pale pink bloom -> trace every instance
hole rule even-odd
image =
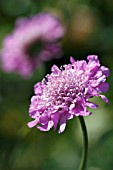
[[[106,81],[106,79],[109,75],[109,70],[108,68],[104,66],[100,66],[98,56],[94,55],[90,55],[87,57],[88,63],[84,60],[79,61],[75,61],[72,57],[70,58],[71,64],[65,65],[59,69],[56,65],[53,65],[52,70],[51,68],[52,73],[51,74],[46,76],[47,77],[41,81],[43,82],[39,82],[34,86],[34,90],[35,94],[31,99],[31,102],[29,111],[30,115],[34,120],[28,123],[28,125],[30,128],[35,126],[42,131],[49,131],[53,126],[55,131],[57,127],[59,124],[59,133],[63,132],[66,126],[66,121],[67,119],[71,119],[76,116],[87,116],[91,114],[92,113],[87,110],[87,106],[91,108],[98,108],[97,104],[93,103],[89,101],[90,98],[96,96],[96,97],[100,96],[104,101],[108,103],[108,99],[102,94],[100,93],[105,92],[109,89],[109,85]]]

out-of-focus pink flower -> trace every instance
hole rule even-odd
[[[90,98],[96,96],[96,97],[100,96],[104,101],[108,103],[109,102],[107,98],[103,95],[100,93],[105,92],[109,89],[109,85],[106,81],[106,79],[109,75],[109,69],[104,66],[100,66],[98,56],[94,55],[90,55],[86,58],[88,59],[88,63],[84,60],[79,61],[75,61],[72,57],[70,58],[71,64],[65,65],[59,69],[56,65],[53,65],[52,70],[51,68],[52,73],[51,74],[46,76],[47,77],[41,81],[43,82],[39,82],[34,86],[34,90],[35,94],[31,99],[31,102],[29,111],[30,115],[34,120],[28,123],[28,125],[30,128],[35,126],[42,131],[49,131],[53,126],[55,131],[56,130],[58,124],[60,126],[59,130],[59,134],[63,132],[66,126],[66,121],[67,119],[71,119],[76,116],[86,116],[92,114],[86,108],[88,107],[87,106],[91,108],[98,108],[97,104],[93,103],[89,101]]]
[[[57,17],[47,13],[41,13],[41,14],[27,18],[22,18],[17,20],[15,29],[11,35],[6,36],[3,42],[3,48],[1,53],[1,57],[2,67],[4,71],[9,72],[17,72],[24,77],[28,77],[32,74],[33,70],[37,68],[39,66],[40,62],[44,60],[47,61],[54,57],[57,58],[61,57],[62,54],[61,45],[59,41],[64,35],[65,30],[64,29]]]

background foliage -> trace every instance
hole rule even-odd
[[[24,80],[16,74],[7,74],[1,71],[0,72],[0,170],[7,170],[56,170],[60,169],[69,170],[77,169],[81,156],[82,137],[78,119],[70,120],[64,133],[60,135],[52,130],[45,133],[41,132],[35,128],[29,129],[26,124],[30,119],[28,114],[28,110],[31,96],[33,95],[33,85],[42,79],[45,74],[50,73],[50,69],[53,64],[54,63],[58,65],[64,64],[69,62],[69,57],[72,56],[76,59],[85,59],[88,54],[98,54],[102,64],[110,68],[111,74],[107,81],[110,83],[110,90],[106,95],[109,99],[111,104],[109,106],[99,99],[92,99],[98,103],[100,107],[96,111],[94,110],[92,115],[85,118],[88,130],[89,138],[89,149],[88,166],[87,170],[113,170],[113,157],[112,159],[113,151],[113,112],[112,114],[113,107],[112,103],[113,97],[113,81],[112,77],[113,73],[113,10],[113,2],[109,0],[92,1],[88,0],[69,0],[71,1],[59,0],[55,1],[51,0],[5,0],[7,1],[1,0],[0,3],[0,48],[2,48],[2,42],[5,36],[13,30],[15,22],[18,17],[33,15],[42,12],[49,12],[55,14],[60,18],[67,30],[66,34],[62,42],[64,55],[62,59],[49,61],[42,64],[39,70],[35,72],[31,78],[27,80]]]

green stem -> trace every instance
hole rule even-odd
[[[86,168],[87,159],[88,151],[88,136],[86,127],[85,122],[83,116],[80,116],[78,117],[81,125],[83,136],[83,150],[81,162],[79,168],[79,170],[85,170]]]

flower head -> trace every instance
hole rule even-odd
[[[109,86],[107,82],[105,82],[107,77],[109,76],[109,69],[104,66],[100,66],[98,56],[94,55],[90,55],[87,57],[88,63],[84,60],[79,61],[75,61],[71,56],[70,60],[71,64],[65,65],[59,69],[56,65],[53,65],[52,70],[51,68],[52,73],[42,80],[42,82],[38,82],[34,87],[34,91],[35,95],[31,98],[31,103],[29,111],[30,115],[34,120],[33,121],[28,123],[28,125],[30,128],[38,124],[37,128],[41,130],[42,131],[46,131],[50,130],[53,126],[55,131],[56,130],[58,123],[60,127],[59,129],[59,133],[63,132],[66,126],[66,121],[67,119],[71,119],[76,116],[86,116],[92,114],[86,108],[87,106],[91,108],[95,108],[99,107],[95,104],[91,102],[89,102],[89,98],[96,96],[96,97],[100,96],[104,101],[108,103],[108,99],[103,95],[102,96],[101,92],[105,92],[108,90]]]
[[[25,77],[31,75],[34,69],[36,69],[39,65],[41,61],[45,60],[45,61],[49,60],[53,57],[57,58],[57,57],[62,55],[61,44],[57,41],[60,39],[64,36],[65,31],[58,18],[50,14],[46,13],[41,13],[41,14],[27,18],[22,18],[18,19],[16,23],[16,27],[13,33],[5,37],[3,44],[3,48],[1,54],[2,67],[4,71],[9,72],[17,72],[21,75]]]

